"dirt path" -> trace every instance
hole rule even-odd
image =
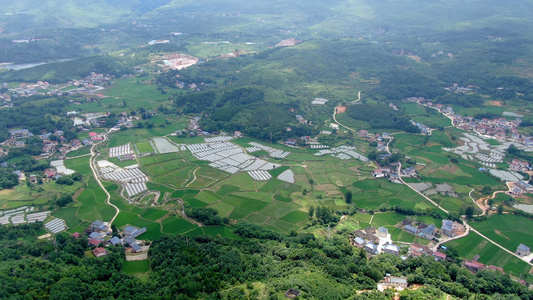
[[[80,156],[69,157],[65,157],[65,160],[74,159],[83,157],[87,156],[91,156],[93,154],[91,153],[86,153],[88,154],[78,155]]]
[[[191,184],[196,180],[196,171],[201,167],[197,167],[193,172],[193,179],[185,186],[187,187]]]

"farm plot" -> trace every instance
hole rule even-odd
[[[120,146],[110,148],[109,151],[109,156],[112,157],[122,157],[126,155],[133,155],[134,153],[131,147],[131,144],[128,143],[128,144]]]
[[[453,148],[441,148],[445,151],[452,152],[459,155],[465,160],[476,161],[485,166],[494,168],[496,167],[495,163],[501,163],[505,155],[505,151],[510,145],[492,145],[486,141],[474,135],[467,133],[463,133],[463,137],[459,137],[464,143],[464,145]]]
[[[358,207],[366,209],[377,209],[382,205],[409,207],[415,209],[435,209],[430,203],[426,201],[419,195],[407,187],[391,183],[385,180],[366,179],[366,180],[356,182],[352,185],[360,191],[353,193],[352,200]]]
[[[484,235],[503,246],[509,250],[514,252],[519,244],[524,244],[530,247],[533,247],[533,234],[530,229],[533,228],[533,220],[529,219],[525,217],[508,214],[498,214],[490,217],[486,220],[479,222],[473,222],[470,224]]]
[[[281,165],[268,162],[254,157],[244,153],[243,149],[235,144],[228,142],[221,142],[217,143],[193,144],[182,146],[190,150],[193,156],[200,160],[208,161],[210,162],[209,166],[233,174],[241,170],[246,171],[264,171],[271,170],[280,166]],[[257,178],[261,178],[258,174]]]
[[[65,175],[70,175],[75,173],[75,170],[70,169],[64,166],[64,160],[54,160],[56,161],[51,161],[50,166],[57,169],[57,173]]]
[[[528,274],[531,267],[527,263],[511,255],[484,239],[479,235],[471,231],[468,236],[463,238],[451,241],[444,244],[444,245],[457,251],[458,254],[468,260],[472,259],[475,255],[479,255],[480,257],[478,261],[487,265],[492,265],[502,267],[506,273],[517,276],[519,274]]]
[[[289,151],[285,151],[267,146],[261,144],[256,142],[250,142],[249,144],[254,147],[258,148],[265,151],[269,153],[269,157],[270,156],[274,158],[284,158],[291,153]]]
[[[65,230],[67,228],[65,223],[64,220],[60,219],[56,219],[44,224],[44,227],[53,234],[55,234]]]
[[[168,153],[177,152],[181,149],[176,146],[168,141],[167,139],[162,137],[160,137],[152,139],[154,148],[160,153]]]
[[[234,139],[234,137],[230,136],[218,136],[216,137],[207,137],[204,139],[206,143],[211,143],[226,142]]]
[[[16,225],[28,223],[33,223],[38,221],[43,222],[49,215],[51,211],[45,211],[39,212],[35,211],[33,206],[31,207],[27,206],[24,206],[9,210],[4,211],[0,211],[0,225],[6,225],[11,224]]]
[[[112,181],[120,182],[124,187],[127,193],[130,197],[134,196],[147,190],[146,182],[150,180],[138,167],[138,165],[133,165],[125,168],[121,168],[107,161],[102,160],[97,162],[101,175],[104,179]]]
[[[313,155],[318,156],[331,155],[340,159],[345,160],[351,159],[354,158],[360,160],[364,162],[369,162],[368,158],[359,153],[355,151],[356,147],[348,146],[342,146],[334,148],[321,150],[320,150],[316,153]]]
[[[520,181],[524,179],[524,177],[520,174],[516,172],[512,172],[501,170],[493,169],[489,169],[489,172],[494,176],[498,178],[503,181],[507,181],[514,182]]]
[[[135,145],[136,148],[139,153],[152,153],[155,151],[150,141],[144,141],[140,142],[137,142]]]

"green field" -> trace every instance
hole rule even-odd
[[[197,228],[199,227],[180,218],[174,217],[169,217],[164,219],[163,219],[162,223],[163,227],[163,232],[167,234],[184,234]]]
[[[168,212],[163,210],[153,209],[155,208],[150,208],[146,210],[147,211],[140,216],[142,217],[149,220],[155,221],[168,214]]]
[[[90,149],[92,148],[87,146],[80,149],[73,151],[68,152],[66,156],[67,158],[74,157],[82,155],[86,155],[90,153]]]
[[[81,157],[72,159],[68,159],[64,161],[64,165],[68,168],[76,171],[79,172],[85,176],[93,173],[92,172],[92,171],[89,164],[90,156],[84,156],[86,157]]]
[[[126,261],[123,261],[122,269],[125,273],[130,274],[135,274],[148,272],[150,268],[150,261],[148,260],[133,261],[129,261],[125,260]]]
[[[111,206],[106,204],[105,201],[107,197],[103,190],[99,187],[97,183],[94,179],[89,179],[87,186],[79,195],[75,200],[82,205],[78,211],[78,217],[84,220],[91,221],[91,222],[98,219],[105,221],[109,221],[116,213],[115,209]]]
[[[492,265],[500,267],[503,267],[504,271],[509,274],[518,277],[522,274],[522,279],[526,275],[528,280],[533,279],[533,276],[529,275],[529,271],[531,268],[527,263],[511,255],[484,239],[474,232],[470,232],[468,236],[463,238],[445,243],[446,246],[455,249],[461,257],[468,259],[472,259],[475,255],[479,255],[481,257],[478,261],[487,265]]]
[[[76,215],[79,208],[80,207],[69,207],[67,208],[63,208],[59,209],[53,213],[52,212],[52,216],[65,220],[67,226],[70,228],[76,227],[80,222],[80,220]]]
[[[533,228],[533,220],[525,217],[508,214],[497,214],[489,217],[487,220],[479,222],[471,222],[470,225],[489,238],[514,253],[519,244],[524,244],[531,247],[533,246],[533,232],[531,232],[531,228]]]
[[[141,141],[143,142],[138,142],[135,144],[137,148],[137,150],[141,153],[150,153],[155,152],[155,151],[150,142],[151,141]]]
[[[398,184],[390,183],[386,180],[366,179],[365,180],[356,182],[353,185],[357,190],[353,192],[352,200],[359,208],[372,209],[377,209],[383,205],[409,207],[415,209],[424,209],[436,210],[435,207],[421,196],[409,188]]]

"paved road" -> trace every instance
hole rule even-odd
[[[406,185],[418,194],[424,198],[438,208],[448,214],[450,213],[445,209],[443,208],[434,201],[416,189],[412,187],[404,181],[401,175],[401,163],[399,163],[398,170],[399,179],[402,183]]]
[[[343,105],[341,104],[340,104],[334,108],[333,119],[336,123],[343,127],[344,127],[349,130],[353,132],[355,132],[357,131],[347,126],[342,124],[336,119],[337,109],[339,107]],[[358,99],[352,102],[352,104],[356,103],[361,100],[361,91],[359,91],[358,94]]]
[[[96,147],[102,143],[108,140],[108,135],[111,131],[111,130],[104,134],[104,139],[101,141],[92,145],[91,150],[90,166],[93,173],[94,178],[105,193],[107,198],[106,199],[106,204],[107,204],[113,207],[116,211],[115,215],[114,216],[109,222],[109,226],[110,226],[118,215],[120,211],[118,207],[111,203],[110,202],[110,195],[101,182],[97,174],[95,165],[96,151]]]

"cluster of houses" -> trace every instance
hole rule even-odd
[[[442,220],[442,227],[438,230],[436,226],[432,224],[427,224],[423,222],[414,222],[410,219],[404,219],[401,223],[403,228],[406,232],[421,238],[432,240],[438,232],[439,232],[441,236],[454,237],[461,233],[465,231],[465,229],[463,225],[457,222],[454,222],[450,220]]]
[[[353,244],[359,248],[363,248],[367,252],[372,255],[376,255],[382,253],[386,253],[398,256],[400,255],[400,247],[388,242],[390,241],[390,236],[386,227],[380,227],[376,229],[375,227],[368,227],[364,230],[358,230],[354,232],[355,237],[353,240]]]
[[[445,89],[452,92],[459,93],[472,93],[474,90],[475,89],[479,88],[478,87],[474,85],[468,85],[467,87],[459,86],[459,84],[458,83],[454,83],[453,86],[447,87]]]
[[[398,175],[398,168],[399,164],[396,162],[392,162],[394,163],[390,163],[390,166],[379,166],[373,170],[372,174],[374,178],[387,178],[390,182],[395,183],[401,183],[400,176],[405,177],[417,177],[416,169],[414,167],[410,167],[403,169]]]
[[[447,259],[447,255],[441,252],[437,251],[433,251],[427,246],[416,243],[412,243],[409,248],[408,255],[412,257],[426,256],[430,256],[434,258],[435,260],[440,261]]]
[[[114,76],[93,72],[92,71],[89,75],[82,79],[78,80],[72,80],[67,82],[68,85],[79,86],[88,87],[92,87],[96,85],[101,85],[105,84],[114,78],[112,77]]]
[[[122,245],[126,247],[126,251],[132,253],[138,253],[143,251],[140,241],[136,240],[137,237],[146,232],[146,228],[139,228],[132,226],[125,227],[122,238],[118,236],[109,237],[112,233],[108,223],[100,220],[96,220],[82,232],[88,236],[88,244],[93,247],[92,251],[96,258],[107,255],[108,253],[103,246],[116,245]],[[76,239],[79,238],[79,233],[74,233],[73,235]]]
[[[508,169],[511,171],[520,172],[525,172],[531,170],[530,164],[527,162],[516,159],[513,159],[510,163],[509,161],[509,165]]]
[[[82,142],[77,139],[73,139],[69,142],[64,136],[64,132],[61,130],[55,130],[54,132],[44,133],[38,135],[42,141],[42,151],[41,156],[45,157],[49,156],[57,151],[64,155],[71,150],[75,150],[82,146]],[[27,129],[17,129],[15,130],[9,130],[10,138],[1,144],[7,147],[17,148],[21,148],[26,145],[24,139],[35,135]],[[8,150],[5,150],[3,154],[8,155]],[[4,156],[1,152],[0,156]]]
[[[430,100],[423,97],[412,97],[404,99],[408,102],[414,102],[429,107],[435,108],[445,115],[452,119],[454,125],[460,129],[473,132],[492,138],[500,140],[510,140],[529,147],[533,147],[533,137],[519,133],[517,127],[521,124],[522,119],[517,117],[513,120],[507,120],[506,118],[502,117],[492,119],[486,118],[477,119],[471,116],[461,116],[460,114],[456,114],[451,106],[445,106],[442,104],[433,104]]]
[[[432,134],[431,133],[431,131],[432,129],[426,125],[415,121],[413,120],[411,120],[411,123],[416,126],[417,126],[421,133],[421,134],[426,135]]]
[[[60,86],[54,86],[45,81],[37,81],[37,83],[23,83],[18,87],[10,89],[11,95],[13,97],[27,97],[37,95],[47,95],[52,96],[56,95],[61,96],[65,94],[71,95],[92,93],[98,90],[103,89],[102,85],[108,82],[114,78],[113,76],[91,72],[91,74],[82,79],[76,80],[71,80],[67,82],[67,86],[75,86],[79,88],[77,89],[66,91],[62,90]]]
[[[0,93],[0,109],[3,108],[11,108],[13,107],[13,103],[11,102],[11,98],[9,94],[4,93]]]

